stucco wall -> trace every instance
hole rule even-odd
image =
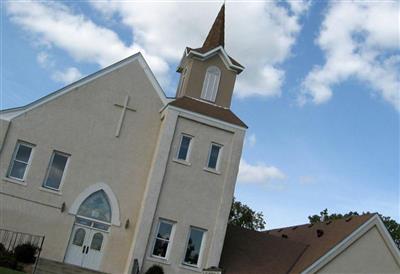
[[[244,130],[234,130],[228,131],[185,118],[179,116],[169,158],[150,238],[148,245],[144,267],[146,269],[155,263],[162,266],[166,274],[193,273],[209,266],[209,253],[212,242],[220,242],[221,246],[211,247],[218,250],[211,253],[215,256],[222,247],[225,230],[223,226],[220,232],[221,223],[226,224],[234,188],[244,134]],[[165,260],[156,259],[151,256],[156,228],[159,218],[170,220],[176,222],[174,238],[170,245],[169,257]],[[184,257],[190,226],[201,228],[207,231],[203,242],[204,246],[200,267],[196,268],[186,267],[182,265]],[[211,142],[215,142],[223,145],[220,166],[220,175],[204,170],[206,163]],[[190,166],[175,161],[182,132],[193,136],[189,158]],[[217,240],[215,231],[217,231]]]
[[[335,258],[320,270],[316,273],[322,274],[323,273],[336,274],[353,273],[374,274],[378,273],[383,274],[395,274],[400,273],[400,265],[397,264],[395,259],[386,245],[380,233],[376,227],[373,227],[359,239],[351,245],[343,252]]]
[[[18,199],[0,194],[0,207],[1,213],[0,226],[20,231],[47,235],[43,252],[44,257],[59,261],[63,261],[74,218],[67,213],[70,206],[78,195],[87,187],[99,182],[108,184],[119,200],[121,227],[112,226],[109,235],[101,270],[107,272],[120,273],[124,270],[140,207],[144,189],[152,159],[160,125],[160,116],[159,111],[163,104],[143,70],[142,66],[136,60],[76,89],[25,113],[12,121],[0,158],[0,191],[22,198]],[[26,178],[25,185],[10,182],[5,177],[17,140],[21,140],[35,144],[33,159]],[[61,191],[57,194],[45,191],[41,188],[53,150],[61,151],[71,155]],[[119,138],[114,137],[122,109],[113,105],[117,103],[122,105],[126,95],[130,96],[130,107],[135,108],[137,112],[127,111]],[[27,199],[59,207],[65,201],[67,208],[62,214],[59,209],[22,200]],[[129,229],[123,228],[127,219],[131,220]]]

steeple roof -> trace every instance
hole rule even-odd
[[[229,58],[230,63],[239,68],[239,73],[245,68],[238,62],[228,55],[226,53],[224,50],[225,42],[225,4],[223,4],[210,30],[202,46],[203,47],[196,48],[186,47],[186,54],[192,52],[196,52],[202,54],[206,54],[214,49],[222,47],[222,51],[226,54],[227,58]]]
[[[217,47],[220,46],[224,47],[225,41],[224,42],[225,34],[225,4],[223,4],[205,40],[203,44],[202,49],[204,49],[207,51]]]

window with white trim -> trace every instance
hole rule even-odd
[[[218,89],[221,73],[220,69],[219,68],[215,66],[210,66],[212,67],[207,68],[203,84],[201,96],[202,99],[210,101],[215,102],[216,97]]]
[[[182,134],[178,151],[176,156],[178,160],[187,161],[188,161],[189,157],[190,150],[192,138],[191,136],[184,134]]]
[[[172,240],[173,233],[174,223],[169,221],[164,220],[160,220],[158,224],[157,231],[155,236],[153,249],[152,252],[152,256],[164,259],[168,258],[168,254]]]
[[[215,143],[212,143],[210,148],[207,163],[207,168],[209,169],[218,170],[219,168],[220,156],[222,149],[223,146]]]
[[[191,227],[190,230],[189,237],[187,243],[184,261],[183,263],[186,265],[198,267],[200,263],[202,248],[204,237],[206,231],[198,228]]]
[[[13,156],[8,172],[7,177],[18,180],[23,181],[25,180],[28,168],[30,164],[32,153],[34,146],[35,145],[30,144],[20,141],[18,141]]]
[[[58,191],[60,188],[60,186],[65,170],[69,157],[69,155],[60,152],[54,151],[51,158],[45,179],[43,183],[43,187]]]

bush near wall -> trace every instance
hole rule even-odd
[[[148,269],[145,274],[164,274],[164,272],[162,268],[163,267],[161,267],[157,265],[154,265]]]
[[[3,267],[16,270],[22,270],[23,268],[20,263],[27,264],[32,264],[35,262],[36,256],[38,249],[37,247],[31,244],[22,244],[17,246],[11,251],[7,251],[4,246],[4,245],[0,243],[0,267]]]

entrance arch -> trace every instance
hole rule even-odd
[[[103,256],[108,235],[111,225],[119,225],[119,209],[116,197],[109,186],[103,183],[98,183],[85,189],[76,199],[70,208],[69,213],[75,215],[75,221],[70,238],[64,261],[67,263],[96,270],[99,270],[101,262]]]

